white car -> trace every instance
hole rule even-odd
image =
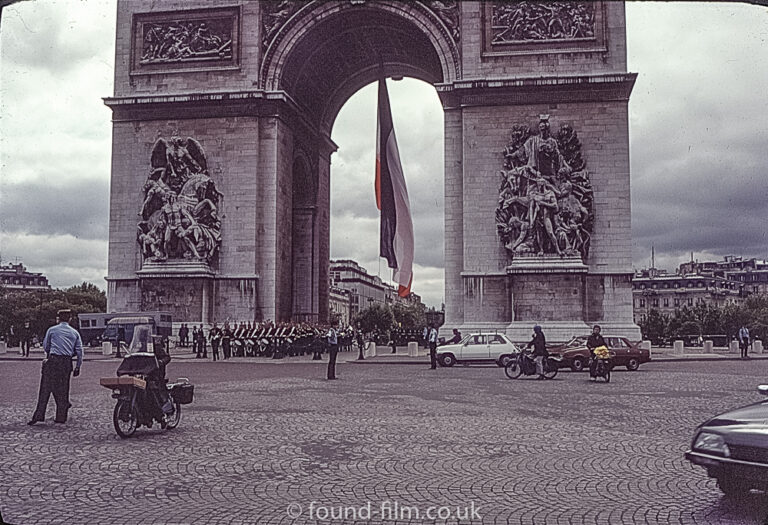
[[[466,336],[460,343],[442,346],[437,348],[437,362],[444,367],[450,367],[457,363],[494,363],[501,367],[505,366],[508,361],[513,358],[522,350],[505,335],[497,333],[484,334],[479,333]]]

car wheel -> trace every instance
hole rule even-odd
[[[719,477],[717,480],[718,488],[722,491],[724,495],[730,498],[740,498],[745,496],[748,492],[748,488],[742,483],[731,478]]]
[[[580,372],[584,370],[585,364],[584,359],[580,357],[575,357],[572,361],[571,363],[571,367],[572,371],[576,372]]]
[[[514,359],[512,356],[508,355],[504,355],[500,356],[497,362],[497,365],[502,368],[506,366],[510,361]]]
[[[456,362],[456,358],[451,354],[442,354],[439,358],[439,362],[441,366],[446,367],[452,367]]]
[[[630,358],[627,363],[626,366],[627,370],[631,371],[635,371],[638,370],[639,366],[639,360],[636,358]]]

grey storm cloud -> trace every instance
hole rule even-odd
[[[66,235],[89,240],[106,240],[108,233],[108,217],[109,188],[107,180],[97,179],[77,179],[65,184],[46,184],[40,181],[0,184],[0,223],[3,234],[60,235]]]
[[[652,245],[656,250],[657,265],[671,269],[691,254],[768,256],[765,229],[767,210],[768,128],[764,122],[768,109],[768,71],[762,64],[768,37],[768,10],[764,7],[739,3],[627,2],[628,70],[640,73],[630,103],[630,143],[634,266],[648,266]],[[3,10],[0,73],[2,125],[0,188],[0,246],[4,260],[19,257],[32,271],[44,271],[55,285],[72,285],[88,277],[101,287],[106,270],[110,152],[110,113],[100,99],[112,93],[116,0],[69,2],[61,0],[40,0],[15,4]],[[435,89],[420,81],[389,82],[396,132],[408,185],[416,237],[414,290],[436,305],[443,297],[444,234],[443,113]],[[331,257],[355,259],[372,273],[388,274],[378,258],[378,218],[373,191],[376,112],[374,84],[357,92],[340,111],[332,135],[339,148],[331,162]]]

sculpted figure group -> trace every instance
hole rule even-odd
[[[587,256],[594,218],[592,212],[592,191],[588,175],[580,153],[580,143],[571,126],[563,125],[556,138],[550,132],[549,116],[541,115],[538,135],[532,135],[527,126],[515,126],[512,131],[511,140],[504,152],[505,162],[504,169],[500,171],[501,181],[498,205],[496,211],[497,230],[509,254],[532,254],[539,255],[552,254],[564,256],[580,255],[585,260]]]
[[[137,237],[144,260],[163,261],[170,259],[193,259],[210,263],[217,253],[221,243],[221,226],[218,214],[218,207],[221,195],[209,175],[204,151],[200,143],[191,138],[172,137],[169,141],[159,137],[152,150],[150,173],[143,188],[144,196],[139,214],[140,218]]]
[[[567,1],[541,2],[533,2],[525,0],[517,2],[494,2],[493,6],[492,25],[493,35],[492,44],[500,44],[525,41],[535,41],[591,38],[595,36],[594,29],[595,24],[594,5],[589,2]]]

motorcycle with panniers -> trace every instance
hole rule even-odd
[[[182,405],[192,403],[195,387],[184,377],[170,384],[165,377],[165,364],[171,359],[163,350],[159,352],[164,359],[160,363],[155,351],[148,351],[148,345],[144,344],[135,349],[124,358],[117,370],[117,377],[100,378],[100,384],[112,390],[112,398],[117,399],[113,412],[113,425],[120,438],[130,438],[140,426],[151,428],[154,422],[160,423],[161,428],[171,430],[177,427],[181,419]]]

